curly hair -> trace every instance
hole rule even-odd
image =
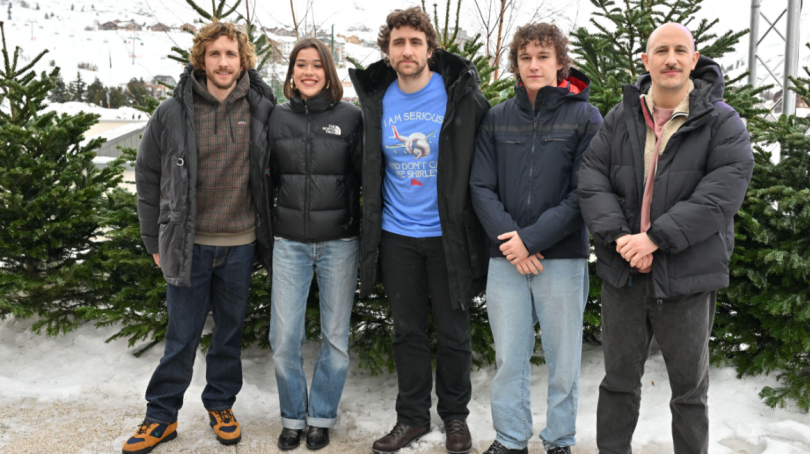
[[[557,84],[561,83],[564,79],[568,77],[572,61],[568,54],[568,47],[569,41],[563,32],[556,25],[545,23],[530,23],[518,28],[509,46],[509,69],[520,82],[520,77],[518,63],[518,53],[528,44],[532,42],[544,47],[553,47],[555,50],[557,63],[562,64],[562,68],[557,71]]]
[[[240,55],[240,64],[243,70],[253,69],[256,66],[257,58],[255,51],[255,45],[249,41],[246,33],[238,28],[235,23],[227,22],[221,22],[215,18],[212,22],[202,26],[193,38],[193,44],[189,56],[189,60],[197,70],[204,68],[205,54],[206,46],[217,39],[222,36],[226,36],[233,41],[237,41]]]
[[[387,16],[385,25],[381,26],[377,41],[379,47],[387,56],[389,49],[391,31],[405,25],[411,26],[418,31],[424,32],[426,36],[428,49],[432,52],[439,48],[439,37],[432,24],[429,16],[420,7],[413,7],[403,10],[395,10]]]

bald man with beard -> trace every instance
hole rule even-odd
[[[611,110],[586,152],[580,169],[579,192],[581,212],[594,239],[597,273],[602,279],[602,325],[606,375],[600,386],[597,414],[597,444],[600,454],[626,454],[631,452],[631,440],[638,420],[641,391],[641,381],[653,336],[658,342],[666,365],[672,394],[671,401],[673,446],[675,454],[708,453],[708,404],[709,339],[714,319],[717,291],[729,285],[728,265],[734,244],[734,216],[741,205],[752,175],[753,157],[746,127],[736,111],[723,102],[724,80],[719,65],[696,51],[693,35],[681,24],[670,23],[661,26],[650,35],[642,60],[648,72],[642,75],[636,85],[624,86],[624,101]]]

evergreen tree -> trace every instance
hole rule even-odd
[[[97,77],[86,89],[85,100],[89,103],[96,105],[102,105],[106,108],[106,89]]]
[[[54,85],[51,91],[49,98],[50,101],[56,103],[62,103],[70,101],[70,95],[63,80],[62,81],[61,75],[57,75],[54,81]]]
[[[775,122],[759,121],[748,126],[755,144],[755,170],[747,198],[738,214],[735,250],[731,264],[731,286],[718,297],[718,311],[713,334],[713,360],[718,363],[730,363],[736,366],[739,376],[777,372],[781,387],[765,387],[759,394],[770,407],[784,407],[788,400],[793,401],[804,411],[810,410],[810,274],[810,178],[810,119],[794,116],[782,116]],[[810,102],[810,70],[805,68],[806,76],[792,80],[796,86],[791,88],[806,102]],[[781,155],[781,161],[774,165],[770,158],[774,147]]]
[[[82,78],[81,73],[77,71],[77,77],[75,81],[71,82],[69,88],[69,92],[70,100],[73,101],[81,102],[85,101],[86,84]]]
[[[11,315],[22,317],[37,315],[41,318],[32,327],[39,333],[44,327],[49,335],[64,332],[76,326],[74,310],[95,297],[87,282],[87,267],[85,260],[95,246],[94,238],[100,234],[98,211],[105,201],[105,193],[120,182],[123,169],[119,162],[99,171],[92,161],[102,141],[94,138],[82,147],[83,135],[98,117],[90,114],[64,115],[43,111],[49,91],[53,90],[59,75],[59,67],[38,76],[31,70],[48,51],[43,51],[26,65],[19,65],[20,47],[15,48],[13,56],[9,54],[1,21],[3,68],[0,72],[0,103],[9,102],[9,111],[0,110],[0,194],[0,317]]]
[[[143,79],[132,78],[127,84],[127,93],[131,102],[137,106],[143,106],[147,104],[147,98],[151,98],[151,94],[148,88],[147,88]]]
[[[591,32],[582,26],[572,33],[572,42],[577,65],[591,79],[590,102],[599,109],[603,116],[622,100],[622,86],[636,83],[639,76],[646,72],[639,56],[644,52],[649,35],[659,26],[668,22],[677,22],[689,27],[694,37],[698,51],[703,55],[715,59],[731,51],[747,31],[734,32],[730,31],[719,36],[711,31],[720,19],[709,21],[705,18],[695,25],[694,14],[700,10],[703,0],[682,0],[675,2],[667,0],[625,0],[620,8],[615,0],[589,0],[598,10],[589,21],[599,31]]]

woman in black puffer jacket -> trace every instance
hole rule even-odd
[[[283,451],[299,446],[301,430],[308,426],[307,445],[310,449],[319,449],[329,444],[328,429],[335,425],[338,405],[346,378],[349,361],[348,350],[349,322],[356,285],[359,240],[361,140],[362,122],[360,109],[342,100],[342,89],[330,51],[319,39],[307,38],[299,42],[292,51],[284,91],[290,102],[276,107],[270,115],[271,155],[270,168],[276,199],[272,214],[272,229],[274,234],[270,340],[272,345],[283,427],[278,444]],[[306,303],[314,270],[318,280],[323,344],[315,367],[311,388],[308,393],[301,350],[304,338]]]

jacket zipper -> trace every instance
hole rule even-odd
[[[542,110],[543,104],[541,104],[541,107],[538,112],[534,117],[532,147],[530,157],[529,187],[527,202],[527,216],[531,217],[530,210],[532,189],[534,156],[536,144],[537,123],[540,113]]]
[[[310,169],[310,164],[311,142],[310,138],[311,118],[306,102],[304,101],[305,114],[307,115],[307,126],[305,140],[305,161],[306,177],[305,190],[304,213],[304,238],[309,239],[310,194],[309,195],[311,182]]]

